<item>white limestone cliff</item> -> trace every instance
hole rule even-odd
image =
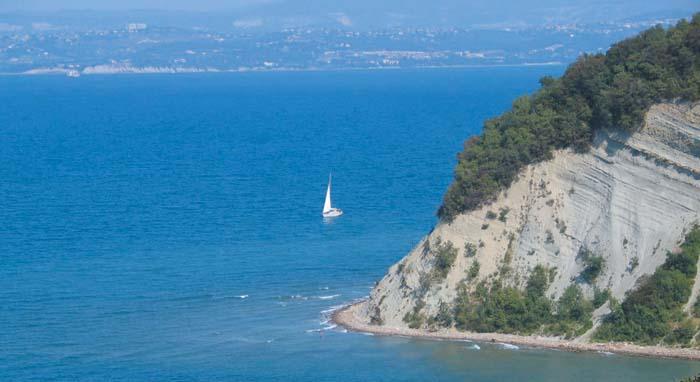
[[[640,277],[650,274],[665,261],[667,252],[675,250],[691,226],[700,220],[700,103],[665,103],[654,105],[648,112],[643,126],[633,134],[617,131],[600,132],[596,136],[591,150],[584,154],[563,150],[557,151],[551,160],[529,166],[522,171],[517,180],[490,205],[458,216],[450,223],[440,223],[405,257],[391,268],[373,290],[369,299],[359,309],[360,319],[394,327],[407,327],[402,317],[412,310],[419,298],[426,304],[421,312],[429,317],[436,313],[440,302],[451,304],[457,293],[457,286],[467,278],[467,273],[474,260],[480,263],[479,277],[466,283],[471,287],[481,280],[492,276],[505,264],[512,268],[504,282],[523,287],[531,271],[538,264],[557,269],[547,294],[556,298],[579,276],[584,266],[579,255],[584,249],[605,258],[605,267],[594,286],[609,288],[616,298],[623,299],[626,292],[634,287]],[[426,241],[433,247],[438,239],[451,242],[460,251],[445,280],[421,286],[421,277],[431,272],[435,254],[426,249]],[[487,217],[488,210],[497,213],[509,210],[504,221]],[[467,256],[465,243],[471,243],[477,251],[473,256]],[[592,295],[593,286],[581,283],[585,293]],[[699,285],[695,285],[691,300],[697,298]]]

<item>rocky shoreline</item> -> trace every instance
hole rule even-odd
[[[464,332],[453,329],[442,329],[435,331],[430,331],[423,329],[416,329],[371,325],[360,319],[356,313],[366,301],[361,301],[335,311],[332,316],[332,321],[352,331],[370,333],[377,335],[396,336],[404,336],[440,340],[466,340],[487,343],[504,343],[522,346],[553,349],[572,352],[589,352],[610,353],[658,358],[670,358],[700,361],[700,350],[685,348],[672,348],[657,346],[642,346],[625,343],[590,343],[570,341],[552,337],[534,336],[525,336],[495,333],[482,333]]]

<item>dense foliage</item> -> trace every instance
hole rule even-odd
[[[460,285],[454,308],[454,320],[458,329],[482,332],[494,332],[528,334],[541,331],[551,334],[569,337],[580,334],[591,325],[592,303],[583,297],[580,287],[573,285],[566,290],[558,301],[554,302],[545,295],[550,279],[550,270],[538,265],[533,269],[524,291],[508,286],[503,286],[500,281],[495,281],[489,288],[484,281],[478,285],[473,292],[469,292],[465,285]]]
[[[700,252],[700,227],[696,226],[686,237],[679,253],[669,253],[665,262],[652,276],[642,280],[638,288],[629,293],[624,302],[613,307],[613,310],[596,332],[594,338],[600,341],[627,341],[645,344],[656,344],[660,342],[687,345],[697,330],[696,324],[681,311],[682,306],[688,301],[696,272],[696,266]]]
[[[550,325],[546,329],[548,334],[556,334],[563,335],[568,338],[572,338],[581,335],[592,326],[591,316],[594,309],[593,303],[585,298],[581,289],[578,285],[572,284],[564,291],[557,304],[556,314]]]
[[[657,26],[612,46],[606,54],[584,55],[568,67],[563,77],[556,79],[547,76],[541,80],[542,87],[535,94],[519,98],[514,102],[511,110],[485,123],[482,135],[467,140],[463,153],[459,153],[454,182],[449,187],[438,213],[441,219],[451,221],[457,214],[474,209],[494,199],[501,190],[510,185],[524,166],[551,158],[553,150],[570,147],[580,151],[588,150],[595,130],[612,127],[631,130],[640,124],[646,111],[653,103],[679,98],[687,100],[700,100],[700,14],[696,14],[690,22],[684,20],[667,30]]]

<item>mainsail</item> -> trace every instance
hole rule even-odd
[[[325,201],[323,209],[323,213],[325,213],[331,210],[332,209],[331,204],[331,177],[329,174],[329,180],[326,194]]]

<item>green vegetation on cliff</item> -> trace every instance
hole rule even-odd
[[[489,288],[484,281],[478,285],[473,292],[469,292],[465,285],[461,285],[454,303],[454,320],[458,329],[480,332],[516,333],[526,335],[538,332],[554,335],[562,335],[569,338],[581,334],[591,326],[592,303],[584,298],[580,287],[576,285],[569,286],[558,301],[553,301],[545,295],[550,279],[550,271],[539,264],[533,269],[524,291],[508,286],[504,286],[497,280]]]
[[[518,98],[508,112],[485,123],[482,135],[468,140],[463,151],[458,157],[454,180],[446,193],[438,214],[441,219],[451,221],[457,214],[472,210],[496,198],[499,192],[510,185],[524,166],[551,158],[553,150],[568,147],[581,151],[588,150],[595,131],[606,128],[621,128],[631,130],[638,127],[650,105],[661,101],[677,99],[700,100],[700,14],[696,14],[689,23],[684,20],[668,30],[658,27],[651,28],[637,36],[613,45],[606,54],[584,55],[569,67],[561,78],[541,78],[541,88],[535,94]]]
[[[513,286],[505,286],[500,279],[490,282],[482,281],[470,290],[464,283],[459,286],[453,305],[454,322],[458,329],[479,332],[515,333],[525,335],[536,333],[559,335],[570,338],[579,336],[592,327],[591,316],[594,309],[610,300],[612,310],[594,334],[595,341],[624,341],[650,345],[660,344],[688,346],[697,332],[700,319],[695,312],[692,318],[682,311],[682,307],[689,300],[700,256],[700,226],[695,226],[687,235],[678,253],[669,253],[664,264],[657,269],[654,274],[641,280],[637,288],[629,292],[623,303],[617,303],[608,290],[595,289],[593,301],[586,299],[578,284],[571,284],[556,301],[547,297],[546,292],[551,279],[549,269],[539,265],[533,269],[523,291]],[[425,319],[419,313],[421,304],[417,310],[408,314],[405,320],[418,328]],[[447,322],[444,307],[441,314],[432,321]]]
[[[637,288],[631,291],[623,302],[612,307],[612,312],[594,334],[594,339],[598,341],[626,341],[644,344],[656,344],[660,342],[669,345],[675,344],[688,345],[697,331],[696,319],[689,317],[680,309],[689,299],[697,270],[697,262],[700,255],[700,227],[696,226],[687,235],[679,253],[669,253],[664,264],[656,270],[654,274],[642,280]]]
[[[434,265],[432,275],[433,280],[441,280],[446,277],[453,265],[459,251],[453,245],[449,240],[443,243],[441,239],[437,238],[434,248],[429,249],[434,253]]]

